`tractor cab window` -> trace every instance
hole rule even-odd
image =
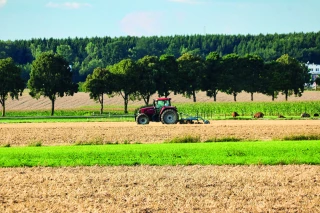
[[[154,105],[156,108],[162,108],[164,106],[171,106],[171,105],[169,100],[159,100],[155,102]]]
[[[159,101],[161,100],[157,101],[157,106],[155,107],[160,108],[161,108],[165,105],[164,101]]]

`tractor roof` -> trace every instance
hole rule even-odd
[[[172,99],[170,98],[156,98],[158,99],[154,99],[157,100],[163,101],[170,100]]]

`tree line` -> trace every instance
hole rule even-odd
[[[131,36],[110,38],[112,37],[72,38],[60,39],[48,38],[24,40],[6,41],[0,41],[0,59],[11,57],[22,70],[22,76],[25,81],[29,80],[32,61],[44,52],[48,52],[56,53],[64,57],[72,67],[73,77],[72,81],[76,83],[85,81],[88,74],[92,74],[95,67],[106,67],[118,63],[124,59],[131,59],[136,61],[146,55],[156,56],[159,57],[165,54],[172,55],[176,58],[180,57],[185,53],[198,55],[204,58],[210,53],[214,51],[218,53],[220,57],[233,53],[243,57],[247,54],[259,55],[266,62],[274,61],[284,54],[287,54],[301,62],[320,63],[320,32],[314,32],[305,33],[301,33],[254,35],[185,35],[165,36],[139,37]]]
[[[102,114],[103,110],[103,95],[120,94],[124,100],[124,110],[126,114],[129,100],[143,99],[145,104],[149,104],[151,95],[156,93],[160,96],[168,96],[171,92],[193,98],[196,103],[196,92],[200,90],[204,91],[216,101],[219,91],[234,95],[234,102],[239,92],[244,91],[251,93],[251,100],[253,100],[253,93],[258,92],[271,96],[273,101],[281,91],[285,95],[286,99],[293,94],[301,96],[305,84],[309,79],[307,67],[298,60],[318,63],[320,56],[320,33],[293,33],[293,34],[245,36],[241,35],[206,35],[159,37],[142,37],[98,38],[38,39],[11,41],[0,41],[0,100],[3,110],[2,116],[5,116],[5,101],[9,96],[16,99],[27,86],[30,90],[30,95],[35,98],[42,96],[48,97],[52,103],[52,116],[54,112],[54,103],[57,97],[72,95],[78,91],[78,83],[82,89],[89,93],[90,97],[100,102]]]
[[[196,102],[196,93],[201,90],[206,92],[207,96],[212,97],[215,102],[217,98],[218,91],[233,95],[235,101],[239,93],[243,91],[251,93],[251,99],[253,102],[253,93],[262,93],[271,96],[273,101],[280,92],[285,95],[286,101],[290,95],[301,96],[304,90],[304,85],[309,79],[308,70],[306,66],[287,54],[283,55],[276,60],[271,62],[265,62],[260,56],[248,54],[242,57],[234,53],[220,57],[217,52],[210,52],[204,60],[201,56],[186,53],[177,59],[172,55],[163,54],[159,57],[155,56],[145,56],[136,61],[129,59],[124,59],[117,63],[104,68],[100,67],[94,69],[93,73],[89,74],[82,86],[84,90],[90,94],[90,97],[98,101],[101,105],[101,114],[103,111],[103,96],[106,94],[110,96],[117,94],[121,95],[124,101],[124,112],[127,113],[127,107],[129,100],[141,99],[149,106],[150,97],[157,93],[159,97],[162,96],[168,97],[170,93],[179,94],[191,98]]]
[[[72,81],[72,73],[69,64],[62,56],[48,52],[44,52],[32,63],[30,77],[27,82],[22,78],[21,73],[22,72],[21,68],[17,66],[12,58],[0,59],[0,102],[2,106],[2,116],[5,117],[5,102],[9,96],[13,99],[18,99],[22,95],[27,83],[27,87],[30,91],[29,94],[34,98],[38,99],[42,96],[49,98],[52,104],[51,111],[51,115],[54,115],[54,105],[57,97],[62,97],[65,95],[72,95],[78,91],[78,85]]]
[[[127,107],[129,100],[143,99],[147,106],[152,95],[158,93],[158,96],[169,96],[171,92],[191,98],[196,102],[196,91],[206,91],[207,96],[212,97],[216,102],[218,91],[233,95],[235,102],[238,93],[245,91],[251,94],[251,98],[253,102],[253,94],[257,92],[271,96],[273,101],[281,91],[287,99],[291,95],[301,96],[304,90],[304,85],[309,79],[307,66],[287,54],[282,55],[276,61],[266,62],[258,55],[248,54],[242,57],[234,53],[222,57],[216,52],[210,52],[205,59],[198,55],[187,53],[178,58],[172,55],[164,54],[159,57],[147,55],[136,61],[131,59],[124,59],[117,63],[104,67],[96,67],[92,74],[88,75],[84,83],[75,84],[72,80],[73,74],[67,60],[60,55],[49,52],[43,52],[32,62],[30,77],[26,83],[21,76],[21,68],[15,64],[13,58],[0,59],[0,100],[3,110],[2,115],[5,116],[5,100],[9,97],[18,99],[25,87],[25,82],[30,90],[29,94],[36,99],[42,96],[49,98],[52,104],[51,116],[54,114],[54,105],[56,98],[66,95],[72,95],[78,91],[79,87],[89,93],[90,97],[99,102],[101,106],[100,113],[103,113],[103,99],[105,94],[111,96],[115,94],[121,95],[124,101],[124,112],[128,113]]]

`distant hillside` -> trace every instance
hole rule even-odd
[[[221,56],[232,53],[236,53],[241,56],[248,54],[256,54],[261,56],[266,62],[274,60],[284,54],[288,54],[301,62],[320,63],[320,32],[310,32],[304,33],[245,35],[188,35],[140,37],[134,37],[130,36],[117,38],[105,37],[54,39],[56,38],[7,41],[0,41],[0,58],[12,57],[16,63],[20,64],[24,71],[24,78],[27,79],[30,71],[30,66],[28,66],[41,52],[48,51],[56,52],[64,56],[72,66],[75,82],[84,81],[87,75],[91,73],[96,66],[104,67],[117,63],[123,59],[130,58],[136,60],[148,55],[159,56],[163,54],[170,54],[178,58],[184,53],[191,53],[206,57],[209,53],[214,51],[218,52]]]

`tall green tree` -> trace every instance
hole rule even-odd
[[[155,78],[156,86],[158,93],[159,96],[163,96],[167,97],[169,96],[171,91],[176,90],[178,75],[178,64],[176,58],[172,55],[165,54],[160,56],[159,61],[159,66],[157,70],[156,69]]]
[[[8,58],[8,54],[7,52],[9,47],[7,43],[8,42],[1,41],[0,39],[0,59],[3,59]]]
[[[261,84],[261,74],[263,71],[264,63],[263,59],[259,56],[257,55],[247,54],[243,57],[241,57],[242,64],[241,67],[243,67],[243,71],[244,79],[243,77],[244,83],[243,81],[244,91],[245,91],[251,94],[251,101],[253,101],[253,95],[254,93],[259,91],[259,88]]]
[[[97,45],[92,42],[90,42],[86,45],[85,49],[87,53],[87,57],[82,61],[80,71],[79,69],[79,74],[85,77],[90,74],[92,74],[94,69],[98,67],[103,67],[105,66],[102,59],[101,58],[101,51],[98,47]]]
[[[233,53],[231,54],[225,55],[222,59],[222,66],[223,66],[220,80],[220,85],[221,91],[222,91],[228,94],[232,94],[234,98],[234,102],[235,101],[238,94],[239,93],[244,89],[244,79],[243,68],[241,63],[240,58],[237,54]]]
[[[143,36],[136,40],[136,45],[131,51],[132,59],[137,60],[147,55],[158,56],[158,57],[162,54],[163,54],[165,46],[164,43],[161,38],[159,38],[155,36],[149,37],[145,37]]]
[[[201,89],[206,92],[207,96],[209,97],[213,97],[215,102],[219,90],[220,78],[222,70],[221,62],[221,58],[217,52],[210,52],[207,56],[205,61],[206,65],[205,73],[203,77],[202,78]]]
[[[34,58],[35,59],[40,56],[43,52],[49,52],[53,53],[53,51],[48,48],[49,47],[44,45],[47,45],[43,42],[37,45],[33,44],[30,45],[30,47],[32,55]]]
[[[107,43],[102,50],[103,57],[102,59],[106,65],[112,65],[118,63],[122,60],[128,58],[129,58],[129,52],[134,50],[130,49],[131,45],[126,42],[123,38],[120,38],[112,42]]]
[[[136,62],[131,59],[123,59],[118,63],[114,64],[114,65],[109,67],[111,73],[115,74],[115,78],[116,86],[115,91],[120,95],[121,95],[124,101],[124,113],[128,114],[128,104],[129,100],[136,100],[137,85],[139,86],[138,82],[137,71],[138,67],[136,63]]]
[[[5,102],[7,99],[9,94],[12,99],[18,99],[19,95],[21,96],[23,91],[25,87],[25,83],[21,76],[21,69],[15,65],[13,59],[9,57],[9,58],[4,59],[0,59],[0,102],[2,106],[2,115],[4,118],[5,114]]]
[[[159,68],[159,61],[158,57],[154,56],[149,56],[147,55],[137,61],[137,74],[139,79],[138,82],[137,86],[137,90],[139,97],[141,96],[147,106],[149,104],[150,98],[152,95],[156,93],[156,86],[155,77],[154,79],[155,74]]]
[[[306,81],[308,75],[308,71],[305,69],[305,65],[302,65],[299,61],[294,58],[290,57],[287,53],[278,58],[277,61],[281,65],[282,69],[281,82],[282,82],[281,86],[282,86],[281,90],[284,95],[285,95],[285,99],[288,100],[288,98],[292,93],[296,96],[302,96],[302,94],[304,90],[304,85]]]
[[[72,56],[73,56],[73,52],[70,46],[71,45],[60,45],[58,46],[57,47],[56,52],[69,62],[69,64],[71,64]]]
[[[265,63],[263,71],[261,74],[261,77],[259,91],[261,93],[272,97],[272,101],[274,101],[278,96],[279,92],[281,89],[281,66],[278,62],[274,61],[266,63]]]
[[[90,98],[100,103],[100,114],[104,113],[103,112],[104,104],[104,94],[111,95],[115,90],[115,83],[114,74],[113,74],[108,70],[107,69],[98,67],[93,72],[93,73],[88,75],[83,85],[84,90],[89,93]]]
[[[180,46],[177,46],[179,45],[175,42],[173,42],[171,41],[167,49],[165,50],[166,54],[171,55],[172,55],[177,58],[180,57]]]
[[[183,96],[188,97],[193,97],[193,102],[196,102],[196,91],[200,90],[201,86],[201,79],[203,75],[203,71],[205,70],[205,65],[204,61],[200,56],[194,55],[187,53],[186,53],[177,59],[178,65],[178,73],[179,77],[178,84],[178,93],[183,94]]]
[[[86,45],[85,49],[89,57],[94,58],[98,58],[100,53],[100,51],[97,45],[92,42],[90,42]]]
[[[40,96],[48,97],[51,102],[51,116],[55,115],[54,114],[54,107],[55,101],[57,97],[71,96],[78,91],[78,85],[72,82],[72,74],[71,69],[68,63],[62,56],[48,52],[43,52],[37,59],[33,61],[30,76],[28,83],[28,87],[30,90],[29,94],[34,98],[40,98]]]
[[[79,74],[83,76],[86,76],[93,73],[93,70],[98,67],[104,67],[104,65],[101,59],[93,59],[87,58],[82,62],[81,67],[79,71]]]

